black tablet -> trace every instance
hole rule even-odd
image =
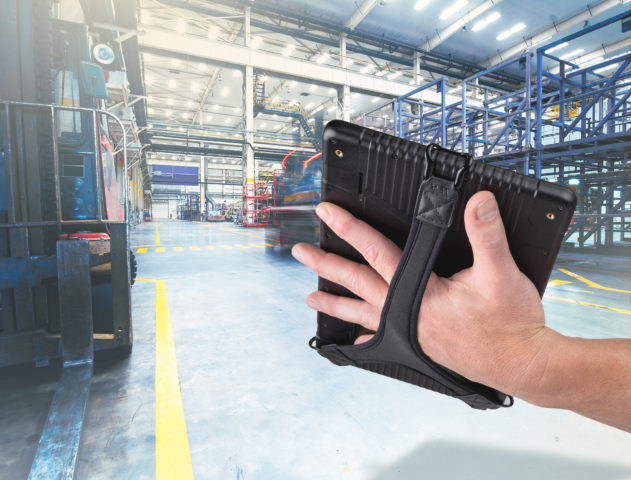
[[[381,232],[403,248],[409,233],[418,192],[425,170],[425,154],[426,146],[346,122],[335,120],[327,124],[323,133],[323,157],[322,200],[339,205]],[[468,199],[478,191],[486,190],[494,192],[504,224],[511,252],[520,270],[529,277],[542,296],[545,289],[557,255],[576,206],[576,197],[573,191],[566,187],[473,160],[463,180],[458,204],[453,219],[434,267],[434,272],[440,276],[449,276],[472,265],[473,257],[464,226],[463,214]],[[318,328],[314,342],[317,347],[331,344],[351,345],[361,332],[361,327],[318,312]],[[320,234],[320,248],[359,262],[365,263],[360,254],[322,223]],[[352,293],[335,283],[319,278],[319,289],[337,295],[353,297]],[[452,160],[434,164],[434,170],[438,176],[452,177],[457,167]],[[453,155],[448,158],[458,158],[462,155]]]

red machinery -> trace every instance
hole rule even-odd
[[[269,183],[248,183],[243,188],[243,215],[244,221],[243,225],[246,227],[263,227],[269,225],[270,201],[272,198],[272,194]]]

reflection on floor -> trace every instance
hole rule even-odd
[[[292,259],[271,235],[226,224],[206,224],[165,221],[140,225],[133,230],[132,241],[138,260],[138,277],[144,279],[133,286],[134,350],[129,358],[100,360],[97,364],[89,402],[77,475],[82,479],[156,478],[156,425],[165,436],[178,422],[156,407],[154,388],[156,313],[170,313],[179,384],[189,447],[188,456],[173,457],[178,461],[189,461],[197,479],[370,479],[455,478],[628,479],[631,468],[631,436],[567,412],[541,409],[519,401],[509,410],[477,412],[454,400],[357,369],[333,367],[305,345],[315,330],[315,316],[303,303],[307,294],[316,288],[316,277]],[[589,256],[572,256],[559,259],[543,301],[548,323],[565,334],[589,337],[631,337],[631,283],[628,270]],[[59,372],[58,364],[45,368],[17,367],[0,371],[0,462],[4,478],[26,478]],[[156,280],[164,281],[164,300],[157,299]]]

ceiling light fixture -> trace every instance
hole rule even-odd
[[[380,77],[381,77],[386,74],[386,70],[384,69],[385,70],[380,70],[375,73],[375,76]]]
[[[256,36],[252,36],[251,38],[250,47],[255,50],[258,49],[262,41],[261,37]]]
[[[285,48],[282,53],[283,56],[290,56],[296,48],[295,44],[291,43],[289,43]]]
[[[501,18],[501,14],[498,12],[492,12],[492,13],[483,19],[475,23],[473,27],[472,26],[472,31],[475,32],[481,30],[491,23]]]
[[[463,7],[468,3],[468,0],[456,0],[453,4],[443,10],[440,15],[440,20],[445,20],[449,18],[459,11]]]
[[[565,60],[569,58],[574,58],[576,57],[584,51],[584,49],[583,48],[579,48],[559,58],[562,60]]]
[[[371,72],[373,69],[374,71],[375,65],[373,64],[368,64],[366,65],[360,69],[360,73],[365,74]]]
[[[325,52],[320,55],[320,56],[316,61],[317,64],[322,64],[327,61],[330,57],[330,56],[329,52]]]
[[[417,0],[415,4],[414,5],[414,9],[415,11],[419,11],[426,7],[431,1],[432,0]]]
[[[522,22],[520,22],[515,25],[509,29],[502,32],[498,35],[497,34],[496,40],[500,41],[505,39],[517,32],[518,32],[526,28],[526,25]]]
[[[373,97],[375,98],[371,99],[371,103],[376,103],[381,99],[378,97]]]
[[[563,42],[553,47],[546,50],[545,53],[550,53],[568,46],[568,42]]]

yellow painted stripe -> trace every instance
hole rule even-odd
[[[162,253],[165,252],[165,248],[163,247],[158,247],[154,250],[158,253]]]
[[[133,279],[136,281],[145,282],[155,282],[155,280],[153,279],[137,278]]]
[[[273,247],[276,245],[269,243],[264,243],[265,246]]]
[[[189,246],[189,249],[193,251],[199,251],[200,249],[199,247],[195,246]]]
[[[248,247],[244,245],[240,244],[235,244],[236,247],[244,249],[247,249]]]
[[[206,245],[205,248],[209,250],[215,250],[216,247],[210,245]]]
[[[181,251],[184,249],[181,247],[173,247],[173,250],[177,252]]]
[[[146,247],[144,248],[138,248],[136,252],[137,253],[146,253],[148,249]]]
[[[262,246],[257,244],[251,243],[248,245],[256,248],[262,248]]]
[[[155,434],[156,480],[186,480],[194,478],[193,473],[187,431],[182,402],[176,356],[165,284],[164,280],[156,280],[156,289],[155,392]]]
[[[227,249],[231,249],[232,247],[228,245],[221,245],[222,248]]]
[[[155,235],[156,241],[155,243],[158,247],[160,244],[159,231],[158,224],[156,221],[155,226]]]
[[[565,269],[559,268],[558,270],[586,284],[592,288],[623,293],[631,293],[631,291],[606,287],[599,284],[577,274]]]
[[[631,310],[626,310],[614,307],[604,305],[596,304],[589,302],[580,301],[561,297],[552,296],[547,294],[543,297],[552,299],[585,306],[590,306],[608,310],[629,315],[631,315]]]
[[[562,285],[572,283],[571,281],[561,280],[551,280],[549,283],[553,285]]]

